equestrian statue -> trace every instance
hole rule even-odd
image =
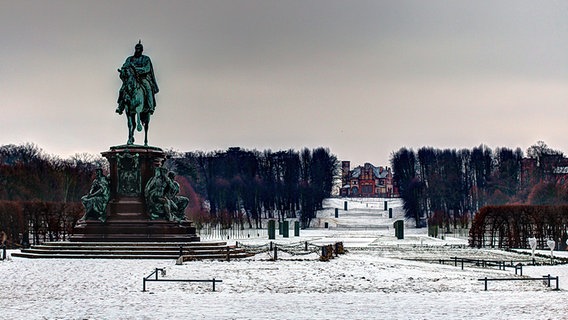
[[[117,112],[119,114],[125,113],[127,119],[128,129],[128,136],[127,145],[133,145],[135,140],[134,135],[134,130],[141,131],[144,129],[144,146],[148,146],[148,139],[147,139],[150,117],[154,112],[156,105],[155,94],[159,92],[153,69],[151,60],[147,55],[142,55],[143,50],[143,46],[140,41],[135,46],[135,50],[134,55],[127,58],[122,67],[118,70],[122,85],[119,92]]]

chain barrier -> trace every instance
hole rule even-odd
[[[267,253],[271,256],[271,260],[278,260],[278,252],[283,252],[293,256],[306,256],[314,253],[318,254],[320,261],[328,261],[333,258],[334,255],[343,254],[346,252],[342,242],[338,242],[334,244],[322,245],[318,245],[306,242],[302,242],[287,244],[279,244],[272,242],[266,244],[256,245],[249,245],[237,242],[237,246],[243,249],[248,253],[256,255],[263,253]]]

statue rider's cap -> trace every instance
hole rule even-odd
[[[135,46],[136,50],[138,48],[143,49],[143,45],[141,44],[141,40],[139,40],[139,41]]]

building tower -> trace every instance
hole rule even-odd
[[[345,186],[348,183],[349,179],[350,165],[350,161],[342,161],[341,172],[341,183],[342,183],[341,187]]]

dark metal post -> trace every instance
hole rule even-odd
[[[464,260],[462,257],[461,262],[461,269],[464,270]]]
[[[523,274],[522,271],[522,264],[519,264],[515,266],[515,272],[516,276],[518,274],[517,271],[518,269],[520,272],[520,276],[524,275]]]
[[[484,280],[485,284],[485,291],[487,291],[487,278],[486,276]]]
[[[278,258],[277,257],[277,247],[275,244],[274,249],[274,260],[275,262]]]
[[[143,290],[141,291],[146,292],[146,279],[144,276],[143,281]]]
[[[156,268],[155,271],[155,279],[158,280],[158,270],[160,269]]]
[[[551,279],[550,274],[548,274],[547,278],[547,282],[549,288],[551,285],[550,281]]]
[[[269,220],[268,223],[268,235],[269,239],[275,239],[275,220]]]
[[[559,290],[559,276],[556,276],[556,290]]]
[[[289,221],[283,221],[282,224],[282,234],[284,238],[288,238],[289,236]]]
[[[227,261],[230,261],[230,249],[227,245]]]
[[[308,251],[308,243],[309,242],[305,241],[305,251]]]
[[[213,292],[215,292],[215,278],[213,278]]]

